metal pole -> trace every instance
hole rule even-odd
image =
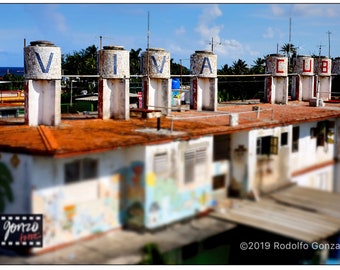
[[[71,87],[70,100],[70,106],[72,106],[72,92],[73,88],[72,90],[73,83],[73,81],[71,78]]]

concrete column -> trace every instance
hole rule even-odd
[[[130,77],[129,52],[120,46],[104,46],[102,50],[100,50],[99,65],[100,72],[98,100],[98,117],[102,119],[122,119],[126,120],[130,118],[129,103],[129,79]]]
[[[143,86],[143,108],[146,109],[157,110],[161,110],[163,115],[169,115],[171,112],[171,88],[172,82],[170,78],[170,53],[161,48],[150,48],[142,53],[142,62]]]
[[[190,64],[191,74],[195,76],[195,77],[191,79],[190,102],[190,108],[199,111],[205,110],[212,111],[216,111],[217,107],[217,55],[210,51],[196,51],[190,58]]]
[[[297,57],[293,72],[298,74],[294,75],[292,79],[292,99],[302,101],[308,101],[316,96],[314,96],[314,60],[311,56],[307,56],[299,55]]]
[[[34,41],[28,46],[24,47],[25,83],[25,122],[30,126],[46,125],[50,126],[59,125],[61,120],[61,99],[61,49],[48,41]]]
[[[332,60],[327,57],[322,56],[315,59],[316,79],[316,88],[315,90],[317,99],[327,100],[331,99],[331,89],[332,79],[331,75],[332,65]]]
[[[264,101],[273,104],[288,104],[288,59],[282,55],[276,54],[272,54],[267,57],[266,61],[266,65],[265,74],[270,74],[273,76],[265,78],[264,97]]]

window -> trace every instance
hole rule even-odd
[[[64,164],[64,171],[65,183],[73,183],[78,181],[92,179],[97,177],[98,173],[97,167],[98,165],[98,161],[94,159],[93,159],[85,158],[87,159],[77,160]]]
[[[228,159],[230,159],[230,135],[228,134],[224,135],[215,135],[213,139],[213,155],[214,153],[213,159],[214,161],[218,161]]]
[[[190,183],[194,181],[196,179],[200,177],[204,177],[206,169],[205,166],[207,159],[207,153],[206,148],[201,148],[189,150],[184,153],[184,183]]]
[[[277,155],[278,153],[278,137],[270,136],[264,136],[266,137],[261,137],[257,138],[257,147],[256,151],[257,155],[270,155],[272,154]]]
[[[297,127],[293,127],[292,142],[292,152],[297,152],[299,149],[299,126],[295,126]]]
[[[166,153],[156,153],[154,157],[153,169],[155,174],[158,176],[163,177],[167,177],[168,175],[169,167],[168,154]]]
[[[220,189],[221,189],[225,188],[226,182],[226,175],[224,174],[222,175],[218,175],[213,177],[213,190]]]
[[[195,159],[195,151],[188,151],[184,153],[184,166],[185,174],[184,181],[185,183],[189,183],[194,181],[194,177]]]
[[[283,132],[285,133],[281,133],[281,146],[285,146],[288,145],[288,132]]]
[[[65,164],[65,183],[74,182],[80,179],[80,161],[78,160],[76,161],[75,161]]]

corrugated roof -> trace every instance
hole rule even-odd
[[[294,183],[288,182],[284,182],[278,185],[275,185],[270,189],[262,194],[258,201],[235,199],[227,199],[224,203],[219,201],[219,209],[222,210],[211,213],[212,216],[232,222],[249,226],[275,233],[294,239],[311,243],[317,241],[325,239],[339,232],[340,230],[340,213],[339,208],[340,198],[340,194],[309,188],[299,186]]]
[[[340,208],[339,210],[340,202],[340,194],[333,193],[295,185],[290,187],[289,187],[268,195],[269,197],[277,202],[288,205],[304,209],[308,209],[315,212],[340,219]]]
[[[245,225],[267,231],[299,241],[303,241],[309,243],[325,239],[339,232],[340,228],[340,219],[328,216],[320,213],[312,212],[281,204],[269,199],[262,199],[258,202],[247,200],[241,200],[233,199],[230,208],[224,208],[224,211],[218,211],[210,213],[209,215],[216,218]]]
[[[37,127],[30,127],[18,122],[17,118],[13,123],[8,119],[0,119],[0,149],[4,151],[37,154],[61,156],[100,151],[104,151],[121,147],[144,144],[154,144],[177,140],[185,140],[206,135],[216,134],[231,133],[258,128],[266,128],[297,123],[322,120],[340,117],[339,107],[316,107],[309,107],[307,103],[299,103],[293,102],[288,105],[256,104],[261,110],[257,119],[257,112],[252,111],[254,104],[240,105],[228,105],[220,106],[217,112],[204,111],[200,112],[191,110],[184,112],[173,112],[171,117],[161,117],[161,128],[180,132],[175,133],[137,132],[141,129],[153,129],[157,127],[157,119],[142,119],[132,118],[128,120],[103,120],[83,115],[63,115],[60,126],[45,126],[42,133]],[[238,113],[238,125],[230,126],[230,113]]]

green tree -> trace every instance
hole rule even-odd
[[[292,57],[296,57],[297,49],[293,44],[289,43],[286,43],[281,47],[280,52],[283,52],[288,58],[288,56]]]
[[[266,62],[265,58],[260,58],[260,57],[253,61],[254,65],[252,67],[251,66],[250,73],[255,74],[264,74],[265,72],[265,66]]]
[[[93,45],[79,51],[75,51],[71,54],[62,55],[62,68],[65,75],[94,75],[98,74],[97,65],[97,61],[98,51],[96,46]]]
[[[182,77],[181,79],[181,75],[188,75],[190,74],[190,70],[184,66],[180,64],[177,63],[176,64],[172,58],[170,61],[170,66],[171,74],[173,75],[177,75],[181,80],[182,85],[185,85],[190,84],[190,78],[186,77]]]
[[[130,74],[132,75],[136,75],[140,74],[140,70],[141,54],[140,56],[142,49],[140,48],[136,49],[138,50],[131,49],[130,52]]]
[[[242,75],[247,74],[249,73],[249,69],[248,66],[244,60],[238,59],[238,60],[233,62],[233,64],[231,68],[233,74],[236,75]]]
[[[0,89],[3,90],[23,90],[24,88],[24,76],[20,75],[9,74],[5,74],[3,77],[4,82],[5,81],[9,81],[12,83],[6,84],[0,84]]]

